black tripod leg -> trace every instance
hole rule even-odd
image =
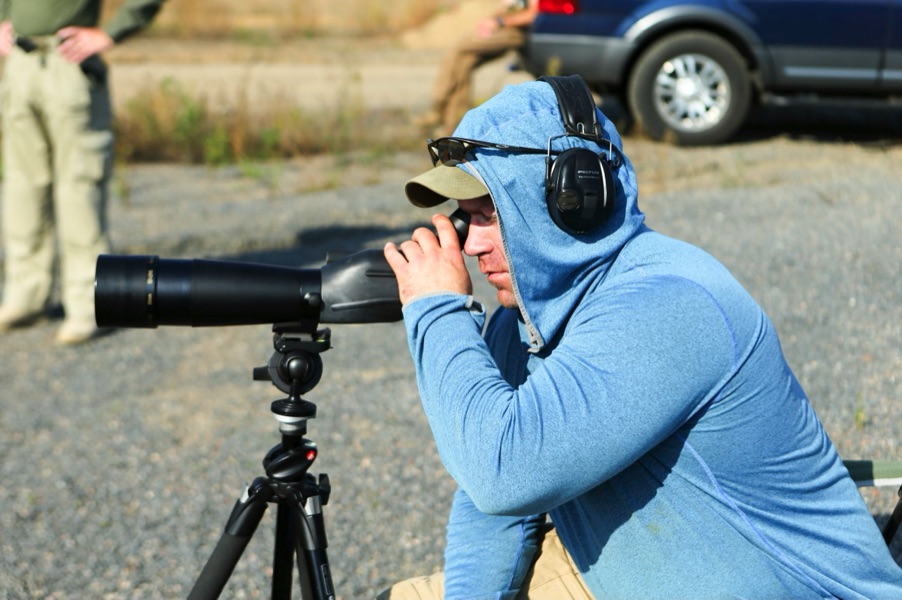
[[[218,598],[226,584],[266,510],[268,501],[272,494],[259,478],[235,504],[222,536],[207,562],[188,597],[189,600],[212,600]]]
[[[335,594],[329,563],[326,550],[327,544],[322,508],[322,502],[320,496],[313,496],[307,499],[307,506],[309,510],[305,510],[300,505],[298,512],[298,523],[301,533],[297,538],[297,549],[299,570],[304,573],[305,567],[310,582],[314,589],[316,598],[324,600],[334,600]],[[306,565],[302,565],[302,555]]]
[[[900,487],[898,494],[900,498],[889,520],[884,527],[883,532],[883,537],[887,545],[891,545],[892,542],[902,522],[902,487]]]
[[[277,509],[276,529],[274,547],[272,586],[271,600],[285,599],[290,600],[291,596],[293,560],[295,552],[296,538],[296,530],[295,519],[291,518],[292,510],[286,503],[279,503]]]

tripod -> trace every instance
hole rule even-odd
[[[297,559],[301,597],[305,599],[334,600],[334,590],[326,551],[327,545],[322,508],[328,501],[331,489],[327,474],[320,474],[318,478],[307,472],[317,456],[317,444],[305,438],[307,420],[316,417],[316,406],[300,397],[317,384],[322,374],[322,361],[320,353],[330,348],[330,329],[317,330],[317,321],[304,321],[297,323],[273,325],[275,351],[267,366],[254,368],[253,380],[268,380],[289,396],[272,402],[271,409],[279,424],[281,443],[270,450],[262,461],[266,476],[255,479],[237,500],[220,539],[188,596],[189,600],[218,599],[270,502],[277,505],[271,598],[291,600],[293,559]]]

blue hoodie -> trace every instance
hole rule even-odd
[[[544,157],[477,148],[460,167],[485,183],[496,207],[519,310],[496,310],[483,334],[485,314],[470,297],[440,293],[407,303],[404,316],[423,405],[444,464],[459,485],[449,517],[445,566],[446,598],[514,598],[535,555],[537,532],[547,513],[595,598],[902,598],[902,570],[894,563],[874,521],[783,356],[775,329],[760,307],[720,263],[700,249],[650,231],[637,204],[637,178],[628,160],[614,171],[618,186],[615,212],[599,232],[574,236],[558,228],[548,215],[544,194]],[[564,133],[555,95],[547,83],[532,82],[510,87],[466,115],[455,136],[542,149],[550,136]],[[558,150],[580,145],[600,151],[593,143],[570,136],[554,142]],[[622,143],[613,125],[599,112],[606,134],[619,149]]]

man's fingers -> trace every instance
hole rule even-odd
[[[407,263],[413,258],[421,256],[428,250],[439,249],[439,244],[434,232],[422,227],[415,230],[410,239],[400,243],[399,246],[391,242],[387,243],[384,249],[384,253],[391,266],[402,266]]]
[[[384,255],[389,265],[396,274],[398,269],[403,267],[408,263],[405,257],[394,243],[390,242],[384,246]]]
[[[400,251],[403,255],[405,259],[409,262],[414,258],[423,254],[423,250],[419,242],[412,240],[408,240],[400,244]]]
[[[430,251],[439,248],[439,241],[434,232],[425,227],[419,227],[412,233],[412,241],[417,243],[420,251]]]
[[[63,28],[57,32],[58,37],[62,40],[58,48],[61,55],[68,61],[77,63],[86,58],[85,51],[81,48],[80,39],[78,35],[78,30],[74,28]]]
[[[440,214],[433,215],[432,221],[437,233],[439,242],[442,247],[452,249],[459,252],[461,248],[459,237],[453,224],[447,216]]]
[[[418,260],[427,254],[449,249],[456,254],[460,254],[460,245],[458,236],[453,224],[447,216],[439,214],[432,217],[436,232],[424,227],[417,228],[412,234],[411,238],[398,244],[389,241],[384,247],[383,252],[387,261],[395,272],[404,268],[412,262]]]
[[[411,299],[426,294],[445,292],[468,294],[472,292],[472,286],[461,255],[457,235],[452,223],[445,217],[432,219],[442,243],[432,230],[424,227],[416,229],[409,239],[399,244],[387,243],[384,247],[384,255],[398,281],[400,301],[405,304]]]
[[[70,62],[79,63],[83,61],[93,54],[101,53],[114,45],[113,39],[101,29],[93,27],[85,27],[71,26],[59,29],[56,34],[62,41],[59,46],[60,53]]]

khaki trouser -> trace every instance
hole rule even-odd
[[[105,214],[107,185],[112,166],[113,136],[111,128],[112,115],[106,81],[91,81],[77,65],[68,62],[58,53],[53,38],[40,38],[41,47],[29,54],[15,47],[6,60],[2,88],[3,166],[2,207],[2,229],[5,251],[4,305],[30,313],[44,309],[51,291],[56,241],[59,245],[62,299],[67,318],[93,320],[93,281],[97,254],[109,252]],[[102,65],[97,57],[91,57],[95,65]]]
[[[485,63],[500,57],[509,51],[522,47],[526,40],[526,33],[520,28],[509,27],[500,29],[487,38],[473,37],[462,42],[454,49],[446,55],[441,66],[434,90],[433,108],[442,121],[442,125],[449,136],[463,115],[472,107],[471,88],[473,71]]]
[[[578,570],[561,543],[557,534],[553,529],[545,534],[540,553],[527,576],[527,586],[516,598],[524,600],[592,600],[592,596],[579,576]],[[443,574],[439,572],[430,576],[414,578],[398,583],[378,596],[378,600],[439,600],[443,598]]]

